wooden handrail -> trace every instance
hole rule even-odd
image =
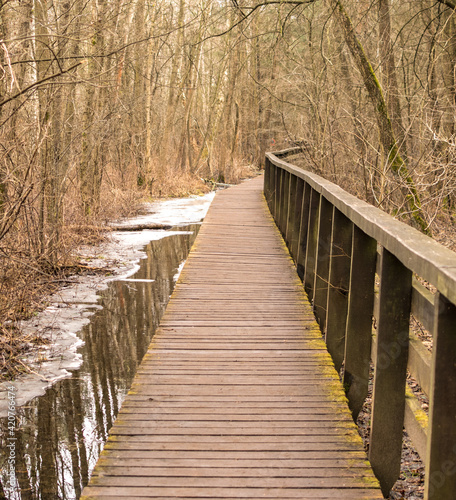
[[[265,155],[265,196],[272,214],[288,246],[313,307],[337,370],[342,370],[347,397],[355,420],[367,395],[371,360],[374,366],[374,382],[369,457],[386,496],[400,474],[403,421],[426,466],[426,499],[435,500],[453,497],[456,485],[456,254],[418,231],[346,192],[335,184],[285,161],[287,157],[300,152],[301,148],[297,147]],[[407,368],[418,381],[430,399],[429,419],[406,388]],[[432,355],[409,329],[411,314],[433,334],[434,342]],[[438,289],[434,295],[419,283],[416,276]]]

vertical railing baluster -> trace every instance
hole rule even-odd
[[[266,155],[265,162],[264,185],[264,195],[268,206],[270,211],[271,211],[272,189],[271,182],[272,164],[269,158]]]
[[[319,216],[320,198],[320,194],[312,188],[310,198],[309,217],[308,226],[306,256],[304,280],[304,286],[310,300],[313,301],[314,293],[314,287],[316,262]]]
[[[369,458],[375,473],[381,484],[382,490],[386,496],[398,478],[400,472],[403,426],[404,418],[406,374],[408,355],[410,311],[411,306],[412,272],[407,268],[389,251],[384,248],[381,256],[379,302],[379,311],[377,321],[377,345],[374,361],[374,378],[371,433],[370,437]]]
[[[289,249],[291,255],[294,259],[292,252],[292,245],[296,229],[294,222],[296,215],[296,209],[297,187],[297,178],[295,175],[290,173],[289,182],[289,204],[287,222],[287,227],[285,236],[285,240]]]
[[[280,216],[280,222],[279,227],[284,238],[285,241],[286,237],[290,198],[289,192],[290,184],[290,174],[287,170],[283,170],[282,176],[282,182],[281,197],[282,201],[281,204],[282,208]]]
[[[303,202],[304,192],[305,188],[303,179],[296,177],[296,194],[294,206],[295,206],[293,218],[292,222],[293,226],[292,234],[291,247],[291,254],[297,266],[299,255],[299,240],[301,228],[302,215],[303,207]]]
[[[283,189],[284,173],[283,169],[278,167],[278,174],[279,178],[278,185],[278,204],[276,218],[276,224],[281,232],[281,228],[280,224],[282,215],[283,207]]]
[[[342,367],[345,348],[345,336],[348,307],[348,297],[350,272],[353,223],[343,214],[338,209],[334,208],[334,213],[332,223],[332,234],[330,252],[329,287],[327,297],[326,336],[325,337],[328,350],[332,357],[337,371]]]
[[[330,252],[333,210],[333,205],[322,195],[320,199],[318,236],[318,241],[314,287],[314,312],[323,334],[325,332],[326,324],[326,314],[329,274]]]
[[[281,177],[282,169],[276,166],[275,171],[275,197],[274,202],[275,200],[274,207],[274,219],[276,222],[279,220],[280,206],[280,199],[281,181]]]
[[[305,267],[307,252],[307,241],[310,211],[310,200],[312,189],[308,183],[304,182],[304,187],[302,203],[300,227],[298,247],[297,258],[297,272],[302,281],[304,281]]]
[[[274,218],[275,216],[276,203],[277,183],[277,167],[273,164],[271,164],[271,173],[270,177],[271,191],[271,205],[270,209],[272,217]]]
[[[277,215],[279,196],[280,174],[280,169],[276,166],[274,164],[274,170],[273,174],[274,178],[274,198],[273,213],[275,219]]]
[[[355,225],[353,229],[348,308],[345,347],[343,381],[352,414],[355,422],[368,394],[368,390],[372,339],[372,324],[375,289],[375,277],[377,253],[377,244],[375,240],[367,235]]]
[[[448,301],[441,293],[437,292],[435,300],[433,343],[433,355],[427,448],[425,500],[438,500],[454,498],[456,493],[456,305]]]

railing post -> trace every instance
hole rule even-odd
[[[287,227],[285,236],[285,240],[291,255],[292,253],[292,243],[296,229],[294,222],[296,215],[296,209],[297,187],[297,177],[290,173],[289,176],[289,203],[287,221]]]
[[[307,244],[310,209],[310,199],[312,190],[308,183],[305,182],[302,203],[300,227],[297,257],[297,272],[302,281],[304,282],[305,266],[307,255]]]
[[[284,172],[282,168],[278,167],[278,203],[276,217],[276,223],[280,231],[281,233],[282,231],[281,225],[283,206],[283,192],[284,176]]]
[[[285,240],[286,240],[287,227],[289,206],[290,202],[289,192],[290,190],[290,174],[287,170],[282,170],[281,196],[281,208],[279,222],[279,228]]]
[[[407,268],[389,251],[383,249],[381,260],[379,300],[379,311],[377,321],[377,347],[374,359],[374,377],[372,419],[369,448],[369,458],[375,473],[380,482],[383,494],[387,496],[400,474],[403,427],[404,419],[406,374],[408,354],[412,280],[412,272]]]
[[[438,500],[454,498],[456,490],[456,352],[456,306],[450,302],[441,294],[437,293],[435,300],[433,360],[432,367],[429,421],[428,430],[425,496],[425,500]]]
[[[275,169],[275,180],[274,203],[274,211],[273,215],[276,222],[276,224],[279,219],[280,209],[280,204],[281,182],[281,177],[282,169],[276,166]]]
[[[332,234],[330,252],[329,287],[327,301],[326,334],[325,338],[328,350],[332,356],[337,372],[341,368],[343,361],[345,346],[345,336],[348,307],[348,299],[350,272],[353,223],[335,207],[332,224]]]
[[[307,238],[304,283],[305,289],[309,297],[310,301],[313,301],[314,295],[314,287],[316,263],[318,228],[320,197],[321,195],[313,189],[311,189],[309,212]]]
[[[324,334],[326,326],[326,312],[328,291],[331,238],[333,211],[333,205],[322,195],[320,199],[318,237],[318,242],[314,288],[314,311],[321,330]]]
[[[270,161],[268,157],[266,155],[265,162],[264,184],[263,192],[264,190],[264,195],[270,211],[271,209],[271,174],[272,166]]]
[[[292,233],[290,245],[290,251],[293,258],[296,264],[297,264],[299,256],[299,240],[301,228],[302,215],[303,211],[303,200],[305,187],[303,179],[295,177],[296,181],[294,209],[294,213],[292,223]]]
[[[353,418],[355,422],[368,394],[369,375],[372,338],[372,323],[375,289],[374,290],[377,253],[377,244],[375,240],[368,236],[355,225],[353,229],[348,309],[345,344],[344,367],[343,381]]]

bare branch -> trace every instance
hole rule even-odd
[[[450,0],[437,0],[437,2],[442,4],[454,10],[456,9],[456,4],[454,1]]]
[[[316,0],[273,0],[269,1],[263,2],[251,7],[238,7],[236,1],[236,8],[241,11],[243,17],[224,31],[213,35],[209,35],[198,43],[202,43],[210,39],[215,38],[222,37],[230,32],[235,28],[241,24],[251,16],[255,12],[262,7],[266,6],[275,5],[294,5],[292,6],[308,5],[316,2]],[[247,10],[249,11],[246,15],[242,10]]]
[[[69,72],[82,64],[85,61],[81,61],[65,70],[59,72],[49,76],[28,86],[19,92],[1,102],[0,103],[0,107],[1,107],[29,91],[30,90],[39,86],[48,81],[56,78],[64,74]]]

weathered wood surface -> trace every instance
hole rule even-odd
[[[374,371],[374,385],[369,444],[369,458],[385,494],[398,478],[401,460],[403,424],[426,466],[425,483],[425,500],[439,500],[451,497],[456,488],[456,396],[456,363],[456,254],[421,233],[347,193],[331,182],[284,161],[286,157],[299,151],[295,148],[265,155],[265,192],[268,205],[281,232],[285,236],[299,274],[303,279],[319,323],[326,330],[326,343],[337,368],[342,366],[344,386],[355,418],[367,395],[370,368],[371,348]],[[429,418],[417,397],[406,387],[406,368],[429,398]],[[426,330],[434,336],[434,346],[432,355],[416,334],[410,330],[410,323]],[[287,179],[289,192],[281,188],[281,179]],[[330,232],[328,215],[332,206],[333,216]],[[376,273],[380,284],[379,294],[374,283]],[[437,294],[427,289],[430,284]]]
[[[339,380],[291,260],[268,211],[262,195],[262,179],[258,178],[217,194],[194,245],[152,344],[141,365],[88,486],[84,490],[82,499],[142,498],[269,499],[381,499],[382,495],[365,455]]]

